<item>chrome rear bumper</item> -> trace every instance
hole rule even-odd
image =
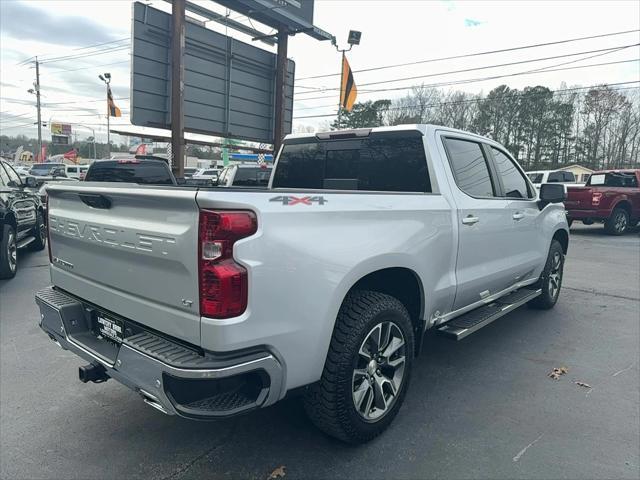
[[[48,287],[36,293],[35,299],[40,309],[40,326],[56,344],[90,362],[101,365],[109,376],[139,393],[147,404],[167,414],[176,414],[193,419],[209,419],[229,416],[273,404],[282,397],[283,377],[283,367],[273,354],[265,350],[224,354],[217,354],[199,351],[149,331],[129,320],[123,319],[127,334],[121,344],[98,337],[92,331],[93,317],[99,309],[52,287]]]

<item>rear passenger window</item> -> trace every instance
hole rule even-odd
[[[456,183],[461,190],[472,197],[493,197],[495,194],[489,171],[488,165],[484,155],[480,144],[476,142],[451,138],[446,138],[445,142],[450,163],[455,177]]]
[[[563,172],[550,172],[547,181],[547,183],[560,183],[564,181],[564,179]]]
[[[491,146],[491,148],[498,172],[501,177],[506,197],[513,198],[521,198],[525,199],[530,198],[528,186],[524,177],[512,160],[505,154],[501,151]]]
[[[314,138],[305,143],[284,145],[274,175],[273,188],[296,188],[398,192],[430,192],[431,188],[422,138],[417,135],[379,135],[374,134],[364,139],[327,140],[319,141]]]

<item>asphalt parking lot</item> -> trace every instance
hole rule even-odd
[[[84,385],[77,380],[77,368],[85,362],[55,346],[37,326],[39,315],[32,294],[49,283],[47,252],[21,254],[19,274],[12,281],[0,281],[0,477],[5,478],[143,478],[166,479],[267,478],[276,467],[285,466],[286,478],[395,478],[640,478],[640,238],[637,231],[621,237],[606,237],[600,227],[573,226],[561,297],[554,311],[518,310],[458,343],[428,333],[423,354],[416,360],[411,388],[401,412],[387,432],[369,444],[356,447],[344,445],[320,433],[309,423],[296,399],[286,400],[271,408],[217,423],[198,423],[164,415],[145,405],[136,393],[114,382]],[[567,367],[569,372],[555,381],[546,376],[554,367]]]

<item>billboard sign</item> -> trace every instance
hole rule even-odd
[[[72,133],[72,127],[70,124],[56,123],[52,123],[50,124],[51,134],[54,135],[63,135],[70,136]]]
[[[184,119],[185,131],[269,143],[274,142],[276,63],[276,55],[272,53],[213,31],[195,23],[185,22],[184,77]],[[133,45],[131,78],[131,124],[140,126],[171,129],[171,54],[170,41],[171,15],[136,1],[133,5]],[[288,60],[285,88],[285,133],[291,132],[293,103],[294,61]]]
[[[51,137],[51,142],[52,144],[63,145],[68,145],[69,143],[69,136],[52,134]]]

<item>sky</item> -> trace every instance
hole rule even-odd
[[[423,83],[431,84],[518,73],[541,68],[561,68],[640,59],[640,32],[635,32],[555,45],[363,72],[359,70],[450,56],[489,51],[602,34],[640,29],[640,1],[572,1],[534,2],[429,0],[315,0],[314,24],[336,36],[339,47],[344,48],[349,29],[362,31],[361,43],[347,54],[360,92],[358,101],[401,97],[409,91],[399,89]],[[35,97],[27,92],[35,80],[32,58],[37,55],[41,62],[42,121],[74,123],[74,133],[81,139],[95,132],[99,140],[106,140],[105,87],[97,75],[107,71],[112,75],[112,91],[124,117],[112,120],[112,125],[129,125],[131,0],[67,0],[0,0],[0,133],[10,135],[21,133],[35,137]],[[302,33],[289,39],[289,57],[296,62],[296,84],[294,108],[294,129],[306,126],[322,129],[337,111],[339,77],[305,78],[340,72],[340,55],[329,42],[320,42]],[[584,86],[640,80],[640,61],[529,74],[441,87],[474,93],[487,92],[504,82],[514,89],[540,84],[553,89],[563,86]],[[207,0],[195,1],[249,26],[247,18]],[[243,34],[233,33],[239,39],[274,52],[275,48],[251,40]],[[144,3],[170,12],[170,4],[161,0]],[[567,55],[577,55],[514,65],[503,64]],[[252,25],[268,34],[272,29],[253,21]],[[224,32],[224,27],[209,21],[206,27]],[[453,73],[446,72],[475,68],[482,70]],[[49,139],[48,129],[43,129],[43,137]],[[396,88],[391,91],[365,91]]]

